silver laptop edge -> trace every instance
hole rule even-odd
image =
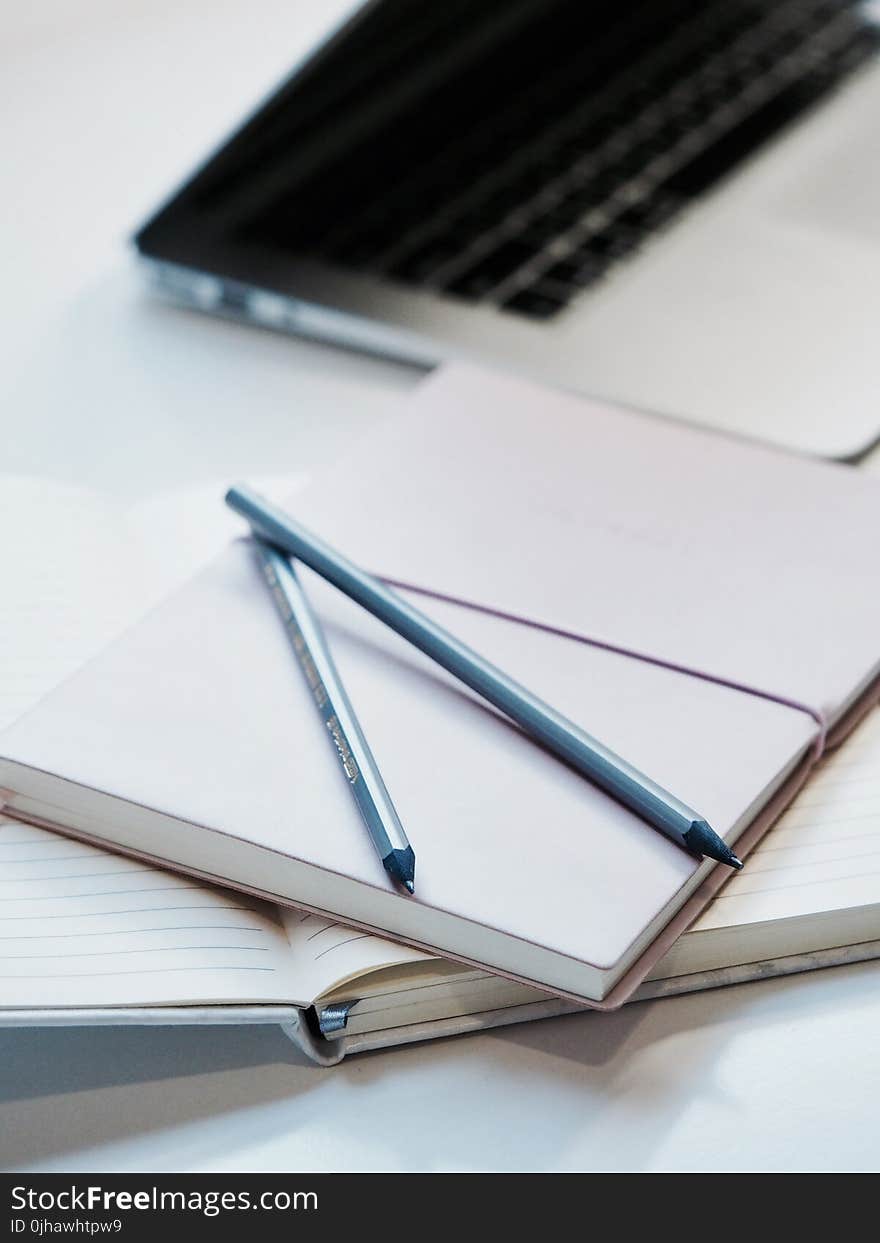
[[[880,357],[876,328],[880,306],[880,62],[875,56],[830,97],[749,158],[733,175],[649,239],[643,250],[614,269],[613,276],[579,298],[550,322],[533,322],[488,305],[467,303],[431,290],[409,288],[308,260],[292,260],[281,281],[232,280],[159,259],[150,260],[163,289],[173,297],[201,309],[427,366],[452,357],[478,360],[560,386],[811,454],[850,460],[865,451],[880,433]]]

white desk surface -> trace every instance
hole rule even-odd
[[[354,1059],[330,1071],[307,1064],[276,1029],[6,1031],[0,1034],[0,1168],[36,1171],[560,1170],[821,1169],[875,1170],[880,1162],[880,991],[876,963],[634,1006],[611,1016],[578,1016]],[[2,329],[0,333],[1,472],[75,481],[114,495],[141,498],[218,479],[302,471],[339,453],[351,433],[403,398],[418,377],[409,369],[164,308],[146,297],[132,271],[123,239],[165,193],[287,69],[345,0],[125,0],[45,0],[37,6],[6,5],[0,18]]]

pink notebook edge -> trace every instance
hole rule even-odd
[[[737,839],[737,855],[745,861],[805,785],[814,769],[828,751],[837,747],[880,702],[880,675],[878,675],[830,731],[821,754],[810,747],[794,770]],[[679,937],[704,911],[730,878],[731,874],[723,865],[717,865],[602,1001],[587,1008],[605,1011],[616,1010],[628,1000]]]

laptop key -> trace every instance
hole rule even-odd
[[[592,236],[583,248],[586,254],[599,258],[603,258],[608,262],[621,258],[634,250],[641,240],[642,234],[634,230],[619,226],[615,222],[602,232]]]
[[[574,251],[570,256],[553,265],[545,274],[546,278],[567,287],[579,290],[591,285],[602,277],[609,265],[599,257]]]
[[[519,268],[529,261],[536,253],[533,247],[516,238],[503,243],[493,251],[477,260],[473,265],[446,285],[448,291],[463,297],[472,298],[482,298]]]
[[[433,237],[411,251],[389,269],[389,275],[411,283],[421,283],[430,279],[431,275],[457,256],[460,251],[460,245],[455,238],[445,235]]]
[[[542,290],[540,286],[521,290],[503,304],[505,310],[513,311],[533,319],[544,320],[549,319],[563,309],[567,304],[567,300],[556,291],[551,292]]]

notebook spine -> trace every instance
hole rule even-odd
[[[338,1064],[345,1056],[345,1039],[330,1042],[313,1029],[310,1012],[302,1009],[297,1009],[292,1017],[280,1024],[282,1031],[308,1058],[322,1066],[328,1067]]]

